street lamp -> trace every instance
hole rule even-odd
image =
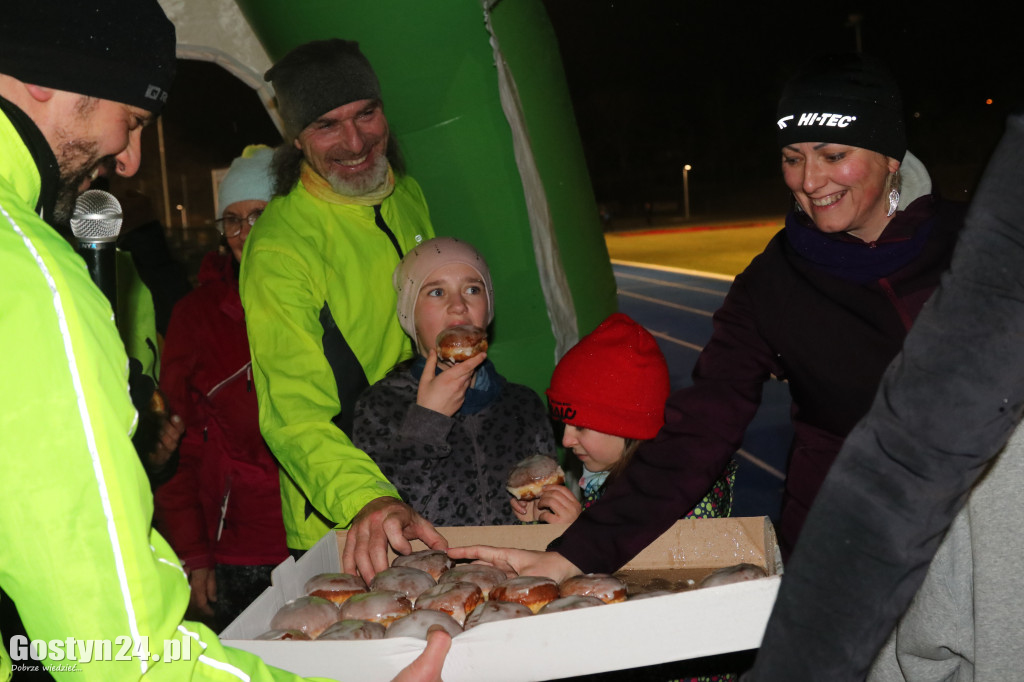
[[[685,219],[689,220],[690,216],[689,190],[688,185],[688,172],[693,168],[689,163],[683,166],[683,179],[684,201],[684,211]]]
[[[182,204],[177,204],[176,209],[180,212],[182,228],[187,230],[187,212],[185,206]]]

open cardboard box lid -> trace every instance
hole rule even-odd
[[[553,679],[697,658],[758,648],[774,602],[782,566],[773,527],[766,516],[724,519],[692,519],[679,521],[624,568],[624,576],[681,581],[697,580],[716,568],[749,562],[764,567],[770,578],[591,608],[481,625],[454,638],[442,673],[446,682],[516,682]],[[424,649],[424,641],[407,637],[356,642],[261,641],[252,639],[269,629],[270,618],[287,601],[302,595],[305,580],[319,573],[340,571],[340,556],[345,540],[345,530],[329,533],[297,562],[288,559],[272,571],[273,584],[220,635],[224,644],[258,654],[266,663],[303,675],[366,682],[389,681]],[[559,524],[438,528],[453,547],[478,543],[541,550],[566,528]]]

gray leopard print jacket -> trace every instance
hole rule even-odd
[[[363,391],[355,405],[352,442],[370,455],[408,503],[430,522],[438,526],[505,525],[517,523],[506,490],[506,477],[515,463],[531,454],[542,453],[554,456],[556,452],[552,426],[544,405],[536,393],[526,386],[510,383],[495,373],[502,387],[499,397],[474,415],[456,413],[452,418],[415,404],[418,382],[408,366],[399,366],[382,380]]]

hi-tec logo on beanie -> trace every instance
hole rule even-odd
[[[780,148],[804,142],[845,144],[870,150],[902,161],[907,146],[900,90],[894,79],[881,62],[869,56],[860,54],[822,56],[812,61],[786,85],[779,102],[776,122]]]
[[[296,47],[265,73],[264,79],[273,84],[286,134],[293,139],[307,126],[321,116],[343,105],[362,100],[381,100],[379,81],[370,63],[360,50],[357,42],[338,39],[330,39],[310,42]]]
[[[166,101],[176,68],[176,31],[156,0],[31,0],[7,4],[0,15],[0,72],[31,84],[127,104],[158,113]]]
[[[820,113],[801,113],[795,125],[802,126],[815,126],[813,125],[845,128],[857,120],[857,116],[842,115],[844,114]],[[780,129],[788,127],[790,121],[797,117],[793,115],[789,115],[780,119],[777,123]]]

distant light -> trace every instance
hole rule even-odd
[[[990,98],[989,98],[984,102],[988,105],[991,105],[993,102],[994,101]]]
[[[921,117],[921,113],[919,112],[914,112],[913,117],[915,118],[919,118]]]

